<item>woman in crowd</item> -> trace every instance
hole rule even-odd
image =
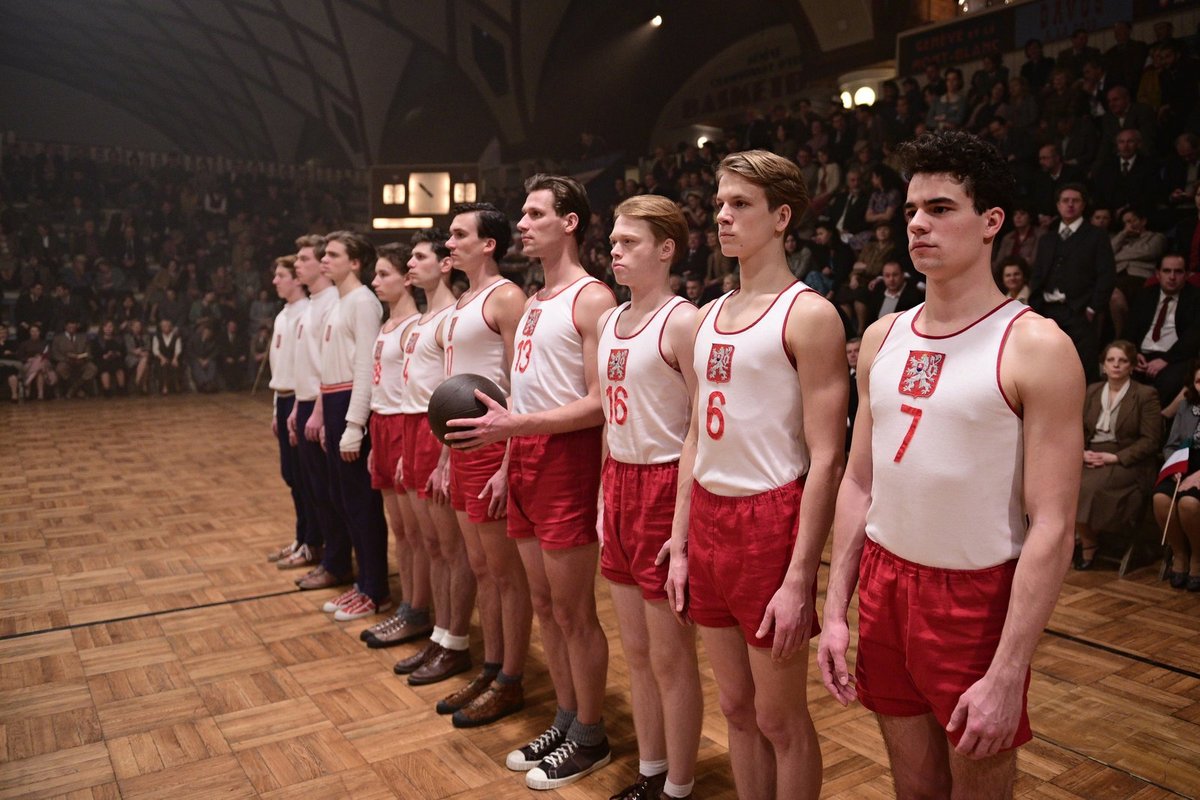
[[[1013,211],[1013,229],[1003,236],[998,247],[994,248],[993,261],[996,265],[1013,255],[1019,256],[1028,264],[1032,264],[1036,256],[1037,243],[1043,233],[1036,224],[1033,213],[1026,207],[1017,204]]]
[[[27,339],[18,346],[16,353],[23,366],[23,378],[28,393],[29,388],[36,387],[37,400],[45,400],[45,387],[48,385],[52,387],[57,383],[57,375],[48,354],[49,343],[42,338],[41,326],[35,323],[29,326]]]
[[[869,171],[870,180],[873,191],[869,197],[865,218],[868,228],[855,236],[851,244],[857,249],[861,249],[875,237],[875,226],[883,222],[895,228],[901,228],[903,220],[900,211],[904,198],[903,184],[898,174],[886,165],[878,164]]]
[[[126,373],[133,376],[132,387],[143,394],[149,394],[149,384],[150,348],[151,344],[150,337],[146,334],[142,320],[138,317],[130,320],[124,339]]]
[[[124,342],[118,333],[114,322],[110,319],[104,321],[95,348],[95,357],[100,383],[105,397],[111,397],[114,383],[124,393],[126,386],[125,358],[126,354]]]
[[[1133,300],[1137,293],[1154,273],[1167,246],[1166,238],[1162,233],[1146,230],[1147,216],[1144,211],[1132,207],[1125,210],[1122,215],[1123,229],[1112,237],[1116,275],[1116,284],[1110,299],[1110,313],[1116,335],[1121,335]]]
[[[1156,487],[1153,499],[1155,517],[1160,527],[1166,525],[1170,516],[1170,524],[1166,530],[1166,537],[1171,553],[1171,564],[1167,576],[1172,588],[1200,592],[1200,465],[1193,456],[1189,458],[1189,472],[1179,483],[1177,496],[1175,479],[1167,479]],[[1166,457],[1185,447],[1195,454],[1200,444],[1197,440],[1197,431],[1200,427],[1200,364],[1195,364],[1191,373],[1191,379],[1183,392],[1183,401],[1175,415],[1164,451]],[[1172,497],[1175,497],[1175,510],[1171,513]]]
[[[218,353],[218,344],[215,338],[211,324],[201,324],[195,336],[189,346],[190,364],[190,372],[197,391],[201,393],[215,393],[219,388],[217,375]]]
[[[1037,101],[1030,91],[1027,81],[1023,77],[1017,76],[1009,80],[1008,120],[1015,129],[1023,131],[1031,131],[1037,126],[1039,113]]]
[[[1002,260],[997,269],[997,277],[1000,288],[1009,298],[1017,300],[1022,303],[1028,304],[1030,292],[1029,283],[1029,266],[1025,259],[1018,255],[1012,255]]]
[[[1105,348],[1101,363],[1104,380],[1090,385],[1085,396],[1083,425],[1085,434],[1084,467],[1078,505],[1076,527],[1079,549],[1074,565],[1077,570],[1091,569],[1098,550],[1100,532],[1122,530],[1136,525],[1157,470],[1157,455],[1162,426],[1157,392],[1152,387],[1132,381],[1132,370],[1137,358],[1137,349],[1132,343],[1118,339]]]
[[[183,344],[180,334],[175,330],[173,321],[167,316],[159,321],[159,331],[151,340],[151,352],[155,360],[161,393],[166,396],[170,391],[181,392],[181,383]]]
[[[11,401],[15,403],[19,401],[20,394],[19,386],[21,363],[17,353],[16,343],[8,340],[8,326],[0,323],[0,378],[7,384]]]

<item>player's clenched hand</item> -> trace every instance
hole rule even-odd
[[[489,410],[482,416],[474,418],[448,420],[447,427],[453,431],[446,434],[445,440],[451,446],[461,450],[468,450],[503,441],[512,436],[515,430],[515,420],[507,408],[476,388],[475,396]],[[459,428],[465,430],[453,430]]]
[[[449,469],[448,462],[438,464],[431,473],[427,482],[426,491],[437,503],[444,504],[449,501]]]
[[[506,516],[507,507],[506,503],[508,491],[507,467],[502,465],[492,477],[487,482],[477,497],[482,500],[490,495],[488,510],[488,516],[492,519],[500,519]]]
[[[955,751],[968,758],[979,759],[988,757],[1011,745],[1017,730],[1021,715],[1024,677],[1002,680],[986,675],[962,694],[952,714],[946,729],[950,733],[962,730],[962,735]]]
[[[403,480],[402,481],[403,471],[403,458],[401,457],[397,462],[393,482],[397,488],[397,492],[402,492]]]
[[[784,661],[791,657],[800,643],[808,638],[812,610],[809,594],[803,584],[798,586],[786,579],[775,593],[768,605],[756,636],[763,639],[774,627],[772,658],[777,661]]]
[[[846,706],[855,699],[854,677],[849,673],[846,659],[850,637],[848,626],[845,621],[831,622],[826,618],[819,640],[817,661],[820,669],[824,686],[841,705]]]
[[[665,587],[668,597],[668,603],[671,610],[680,624],[686,625],[691,621],[687,614],[688,600],[688,567],[686,550],[675,551],[668,541],[668,549],[670,561]]]

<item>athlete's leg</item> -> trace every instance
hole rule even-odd
[[[961,756],[951,749],[949,753],[949,764],[952,775],[952,790],[949,796],[952,800],[1012,800],[1016,771],[1016,747],[983,759],[975,760]]]
[[[553,615],[563,636],[570,659],[571,676],[578,705],[577,717],[581,725],[594,725],[601,721],[606,683],[608,659],[608,643],[596,612],[594,584],[599,552],[598,542],[585,545],[543,552],[543,561],[553,603]]]
[[[412,500],[406,492],[401,491],[395,494],[397,508],[403,531],[403,538],[397,538],[395,545],[399,564],[408,563],[402,569],[406,569],[411,578],[411,588],[405,587],[410,593],[408,600],[413,609],[428,609],[432,600],[430,580],[430,562],[420,530]]]
[[[447,566],[441,547],[436,527],[429,511],[430,501],[418,497],[416,491],[409,491],[408,495],[414,511],[425,553],[428,558],[432,600],[434,607],[434,626],[440,629],[449,630],[451,609]]]
[[[620,637],[627,664],[630,683],[631,702],[639,759],[643,761],[660,761],[668,758],[664,729],[663,701],[659,691],[660,682],[656,673],[652,671],[650,633],[648,629],[648,610],[637,586],[609,581],[611,596],[619,625]],[[676,628],[683,628],[673,621]]]
[[[558,707],[568,711],[577,711],[578,705],[572,674],[571,658],[567,648],[564,634],[555,618],[553,601],[544,561],[544,554],[537,539],[533,537],[517,540],[519,553],[527,579],[533,610],[539,622],[544,655],[554,688]]]
[[[903,717],[876,714],[888,752],[898,800],[948,800],[951,796],[952,777],[950,772],[949,749],[946,733],[932,714]]]
[[[476,599],[479,607],[481,627],[484,643],[484,662],[493,664],[500,663],[503,658],[503,634],[500,599],[497,587],[490,573],[477,524],[472,522],[466,512],[458,511],[456,514],[470,568],[474,576],[476,585]]]
[[[646,626],[650,637],[650,661],[662,702],[669,781],[678,785],[685,785],[693,781],[703,714],[703,699],[698,670],[694,627],[680,625],[665,601],[644,602]]]
[[[516,541],[506,535],[507,522],[502,519],[476,524],[491,580],[495,587],[499,601],[502,630],[502,670],[507,676],[517,677],[523,674],[529,646],[533,612],[529,586]]]
[[[775,790],[778,797],[815,797],[819,795],[822,778],[822,761],[816,732],[808,711],[806,690],[808,665],[808,643],[806,638],[794,656],[783,662],[774,661],[770,648],[749,648],[749,661],[755,684],[755,703],[757,726],[773,748],[776,771]]]
[[[441,503],[430,500],[427,506],[437,533],[441,554],[445,564],[450,611],[450,633],[455,636],[468,636],[471,617],[474,609],[476,586],[455,512],[447,502]]]
[[[700,626],[700,632],[717,683],[720,707],[728,723],[729,752],[738,796],[744,800],[774,800],[776,769],[774,755],[770,744],[759,729],[755,705],[755,686],[746,643],[741,629],[736,626],[717,628]]]
[[[394,491],[389,489],[381,489],[385,513],[394,542],[394,553],[397,563],[398,575],[401,587],[400,596],[401,603],[412,604],[413,579],[412,570],[413,562],[411,544],[405,540],[405,529],[399,508],[398,497]]]

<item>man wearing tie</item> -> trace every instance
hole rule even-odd
[[[1200,289],[1187,282],[1184,258],[1179,255],[1168,255],[1163,257],[1156,272],[1158,283],[1157,291],[1146,289],[1137,296],[1132,307],[1129,328],[1129,338],[1139,349],[1135,372],[1147,383],[1154,386],[1164,407],[1174,399],[1188,378],[1188,363],[1200,353]]]
[[[1084,223],[1083,214],[1086,203],[1085,188],[1079,184],[1065,184],[1058,189],[1056,199],[1059,221],[1038,243],[1031,282],[1030,306],[1040,314],[1055,321],[1074,343],[1086,375],[1091,378],[1097,372],[1099,356],[1096,315],[1107,308],[1115,279],[1114,256],[1110,240],[1104,231]]]
[[[1138,131],[1126,129],[1119,132],[1116,139],[1116,154],[1100,162],[1095,172],[1094,181],[1097,204],[1111,209],[1119,216],[1127,207],[1156,208],[1161,199],[1162,192],[1160,184],[1158,168],[1147,155],[1141,152],[1142,138]]]

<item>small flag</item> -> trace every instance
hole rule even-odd
[[[1184,447],[1177,450],[1167,458],[1157,478],[1156,485],[1174,476],[1183,476],[1188,472],[1189,458],[1189,448]]]

